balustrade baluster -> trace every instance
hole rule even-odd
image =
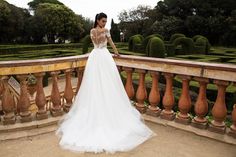
[[[139,73],[139,81],[138,88],[136,92],[136,99],[137,101],[135,105],[137,109],[138,109],[140,113],[145,113],[146,111],[146,105],[145,107],[144,102],[147,98],[147,93],[145,84],[145,80],[146,70],[140,69],[135,69],[135,71]]]
[[[77,68],[77,72],[78,76],[77,75],[78,78],[76,91],[76,95],[78,93],[82,80],[83,77],[84,67],[80,67],[82,68]]]
[[[194,106],[194,110],[196,115],[193,119],[192,122],[192,126],[203,129],[206,129],[207,125],[207,119],[205,117],[208,112],[208,104],[206,94],[207,84],[209,83],[209,79],[206,78],[194,77],[194,80],[198,81],[199,85],[199,93],[197,99],[197,100]]]
[[[160,102],[160,94],[158,85],[159,77],[159,72],[154,71],[150,71],[150,73],[152,77],[152,85],[151,90],[149,94],[149,101],[150,105],[149,105],[147,110],[147,114],[154,116],[159,116],[161,112],[161,110],[158,106]]]
[[[27,81],[26,81],[28,76],[27,74],[23,74],[21,75],[17,75],[17,77],[20,81],[20,95],[19,100],[17,105],[19,109],[20,114],[19,112],[21,118],[21,122],[28,122],[32,121],[31,111],[30,113],[29,109],[30,105],[30,101],[28,92],[27,87]]]
[[[230,130],[228,134],[236,138],[236,102],[233,107],[232,114],[232,125],[230,126]],[[236,83],[234,83],[234,86],[236,86]]]
[[[175,114],[173,110],[172,109],[174,105],[174,101],[173,88],[172,90],[173,86],[173,80],[174,74],[170,73],[164,73],[164,76],[166,80],[166,84],[165,93],[163,97],[162,103],[163,103],[164,108],[161,113],[160,116],[162,118],[168,120],[174,120],[175,116]]]
[[[3,124],[6,125],[11,124],[15,124],[16,120],[16,117],[14,111],[15,107],[15,103],[14,98],[12,94],[9,89],[8,84],[9,77],[8,76],[4,76],[0,78],[3,80],[3,88],[4,90],[2,96],[2,106],[4,114],[3,119]]]
[[[217,85],[218,89],[217,97],[214,105],[212,109],[213,120],[211,121],[210,125],[209,130],[212,131],[219,133],[225,133],[226,129],[225,123],[224,121],[226,117],[227,113],[227,110],[225,102],[225,94],[226,88],[229,84],[229,82],[227,81],[218,80],[214,80],[214,83]]]
[[[176,116],[175,121],[183,124],[189,124],[191,122],[191,118],[190,117],[189,112],[191,108],[191,100],[189,92],[189,83],[191,79],[191,76],[182,75],[178,75],[178,77],[182,79],[182,88],[181,95],[178,102],[179,113]]]
[[[51,99],[52,105],[50,109],[50,111],[52,115],[52,116],[56,117],[54,116],[59,116],[63,115],[61,103],[61,98],[58,86],[58,74],[61,72],[57,71],[53,71],[52,73],[51,71],[52,78],[52,82],[53,80],[52,84]]]
[[[71,72],[72,70],[70,69],[66,69],[68,70],[64,70],[66,77],[66,83],[64,93],[64,97],[66,101],[65,105],[64,106],[64,111],[67,112],[69,111],[72,104],[72,100],[74,95],[72,86],[71,81]]]
[[[135,94],[134,88],[133,85],[132,77],[133,69],[128,67],[123,67],[123,70],[126,72],[127,76],[126,80],[125,89],[130,100],[132,100]]]
[[[43,72],[38,72],[40,73],[35,73],[35,77],[37,78],[37,88],[35,101],[38,108],[38,110],[36,114],[36,119],[39,120],[45,119],[49,117],[48,116],[46,108],[46,99],[43,87],[43,76],[46,74]]]

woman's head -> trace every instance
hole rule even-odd
[[[104,13],[102,12],[98,14],[97,13],[95,19],[94,28],[98,26],[97,25],[101,27],[105,27],[107,20],[107,15]]]

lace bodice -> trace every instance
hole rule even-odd
[[[100,48],[107,47],[107,36],[108,38],[112,35],[110,35],[110,31],[108,29],[104,29],[106,30],[102,32],[96,28],[92,28],[90,31],[90,36],[94,46],[94,48]]]

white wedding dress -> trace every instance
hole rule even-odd
[[[126,92],[118,70],[111,54],[107,48],[107,39],[111,38],[110,31],[100,32],[97,29],[93,28],[90,33],[94,47],[94,48],[89,55],[84,72],[80,88],[68,113],[64,115],[58,123],[59,126],[55,134],[61,138],[59,144],[62,148],[81,153],[88,152],[92,152],[97,153],[105,151],[107,153],[114,153],[117,151],[128,151],[134,148],[150,138],[157,135],[156,133],[146,126],[143,118],[140,112],[132,105]]]

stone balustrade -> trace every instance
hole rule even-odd
[[[233,108],[232,115],[232,125],[228,128],[225,123],[227,113],[227,109],[225,100],[226,88],[231,84],[235,85],[236,79],[236,65],[230,64],[221,64],[197,62],[179,60],[144,57],[136,56],[122,55],[118,57],[113,56],[120,72],[126,72],[125,87],[127,94],[131,100],[135,100],[135,106],[141,113],[145,113],[155,117],[159,116],[163,119],[168,120],[203,129],[236,137],[236,107]],[[29,122],[33,120],[40,120],[49,118],[51,116],[61,116],[68,111],[73,103],[73,98],[78,91],[82,80],[88,54],[83,55],[51,59],[45,59],[17,61],[8,61],[0,62],[0,99],[2,108],[1,125],[14,125],[19,119],[21,123]],[[28,109],[31,105],[27,88],[27,78],[29,74],[33,74],[37,79],[37,86],[36,90],[35,103],[37,107],[37,111],[35,115]],[[199,90],[196,102],[194,102],[194,110],[195,116],[191,117],[189,113],[192,106],[192,102],[189,91],[190,80],[198,81],[199,85]],[[217,96],[211,111],[207,99],[207,86],[211,80],[217,87]],[[16,75],[20,82],[20,96],[16,99],[9,88],[8,80],[11,75]],[[46,72],[49,72],[52,79],[52,87],[49,107],[44,91],[43,84],[43,78]],[[180,97],[177,104],[175,102],[173,86],[173,80],[176,76],[182,80],[182,88]],[[62,71],[65,76],[65,82],[64,93],[60,95],[58,84],[59,75]],[[165,80],[165,88],[164,95],[161,96],[159,88],[159,78],[162,76]],[[71,83],[72,72],[76,72],[78,80],[75,92]],[[152,79],[150,93],[147,92],[145,77],[149,73]],[[139,77],[137,90],[135,90],[132,76],[136,72]],[[212,121],[207,120],[206,115],[211,112],[213,119]],[[172,110],[176,105],[178,106],[178,112]],[[148,100],[149,104],[145,105]],[[158,104],[162,103],[162,107]]]

